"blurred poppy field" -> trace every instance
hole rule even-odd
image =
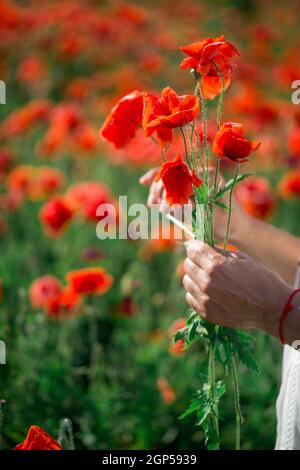
[[[0,365],[0,448],[10,449],[24,441],[30,426],[37,425],[48,433],[65,449],[204,449],[202,430],[197,427],[195,416],[179,419],[201,382],[207,353],[200,343],[185,351],[171,338],[185,323],[187,307],[181,283],[185,253],[181,243],[160,238],[153,240],[101,240],[96,236],[97,207],[105,202],[118,206],[118,196],[128,195],[128,204],[147,202],[148,188],[139,184],[139,179],[147,170],[161,163],[160,149],[139,129],[131,140],[119,149],[100,138],[99,130],[113,105],[125,94],[146,89],[156,94],[169,85],[180,94],[194,88],[193,75],[178,68],[183,56],[179,46],[224,34],[240,51],[233,72],[234,79],[227,93],[223,119],[242,120],[249,135],[262,143],[245,165],[251,177],[237,185],[236,196],[243,208],[252,215],[300,236],[300,105],[291,103],[292,83],[300,78],[299,1],[263,0],[157,0],[135,1],[58,0],[22,1],[0,0],[0,78],[6,85],[6,104],[0,104],[0,275],[1,287],[0,339],[6,343],[6,364]],[[243,412],[242,449],[272,449],[275,441],[275,401],[279,388],[281,368],[281,348],[279,343],[261,333],[253,332],[258,373],[239,367],[240,395]],[[223,449],[233,449],[234,443],[231,383],[220,411]],[[181,145],[174,134],[168,154],[174,158]],[[232,174],[231,164],[222,163],[224,176]],[[216,129],[208,122],[208,137],[211,141]]]

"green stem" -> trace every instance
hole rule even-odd
[[[240,166],[238,163],[237,168],[234,178],[233,183],[230,190],[229,201],[229,211],[227,224],[226,233],[224,241],[224,250],[228,249],[227,248],[228,241],[230,228],[231,219],[232,211],[232,200],[233,190],[239,173],[240,167]]]
[[[221,71],[215,62],[213,62],[213,64],[217,70],[222,82],[222,92],[221,92],[218,104],[217,115],[217,130],[219,130],[221,126],[221,122],[223,110],[223,105],[225,93],[225,84],[224,77]],[[216,192],[217,183],[217,179],[219,171],[219,159],[217,156],[214,178],[213,191],[214,195]]]
[[[239,389],[237,373],[236,369],[236,365],[234,356],[232,356],[231,363],[231,367],[233,379],[234,397],[235,408],[236,428],[236,437],[235,448],[236,450],[240,450],[240,431],[241,423],[243,423],[243,419],[240,406]]]
[[[192,169],[192,168],[189,158],[188,149],[187,145],[186,138],[184,131],[182,127],[180,127],[180,129],[183,139],[184,143],[185,151],[186,160],[190,169]]]
[[[188,125],[187,130],[189,139],[191,155],[194,169],[197,176],[199,176],[199,173],[195,158],[194,148],[193,143],[193,127],[192,129],[192,133],[189,132],[189,127]]]
[[[211,393],[211,397],[214,407],[212,418],[212,423],[218,440],[217,451],[220,447],[219,440],[219,424],[218,401],[216,395],[216,384],[215,361],[215,355],[214,344],[210,341],[209,350],[209,354],[208,377],[208,383],[210,386]]]
[[[199,86],[201,91],[199,97],[200,95],[201,109],[202,113],[203,135],[204,150],[205,156],[205,165],[206,169],[205,174],[205,183],[207,190],[207,197],[209,194],[209,177],[208,173],[209,159],[209,153],[207,137],[207,124],[206,126],[207,120],[206,101],[204,97],[204,93],[202,85],[200,84]]]
[[[195,128],[195,122],[193,121],[190,125],[192,132],[192,136],[195,135],[196,141],[196,151],[197,159],[198,159],[202,169],[203,173],[204,176],[205,172],[205,171],[203,163],[200,152],[199,137],[198,133]]]

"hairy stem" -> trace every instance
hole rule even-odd
[[[228,249],[227,248],[228,241],[229,237],[230,225],[231,221],[232,209],[232,200],[233,192],[237,178],[239,173],[240,167],[239,163],[237,166],[237,167],[233,182],[233,183],[230,190],[229,201],[229,211],[227,223],[225,239],[224,240],[224,250]]]
[[[240,450],[240,427],[242,422],[243,424],[243,419],[240,406],[239,389],[237,373],[235,359],[233,355],[231,361],[231,366],[233,381],[235,410],[236,428],[235,450]]]

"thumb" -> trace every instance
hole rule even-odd
[[[153,181],[157,173],[158,169],[159,168],[153,168],[140,177],[139,182],[140,184],[145,185],[150,185]]]

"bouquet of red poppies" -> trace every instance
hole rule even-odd
[[[119,148],[125,147],[134,136],[138,128],[142,126],[145,136],[153,139],[160,148],[163,162],[156,176],[156,181],[162,180],[169,206],[188,204],[192,196],[194,202],[193,217],[193,237],[215,246],[213,222],[214,206],[221,206],[228,214],[227,228],[223,246],[226,251],[228,242],[232,209],[232,196],[235,185],[249,175],[240,173],[240,164],[246,161],[251,153],[259,147],[260,143],[248,140],[245,136],[242,124],[235,122],[222,122],[222,115],[224,96],[230,84],[234,68],[233,59],[240,54],[236,48],[221,36],[217,38],[209,38],[180,48],[186,56],[179,66],[185,70],[189,69],[195,82],[195,94],[179,96],[171,87],[165,87],[160,96],[144,91],[134,91],[121,98],[108,115],[100,131],[103,138]],[[236,420],[236,449],[240,448],[240,426],[242,419],[240,407],[236,363],[236,359],[253,369],[257,368],[251,354],[251,341],[249,337],[238,331],[210,324],[201,318],[196,311],[191,311],[185,327],[175,334],[175,341],[183,341],[187,349],[197,339],[204,341],[208,352],[208,367],[207,378],[182,417],[196,412],[198,423],[204,431],[206,444],[209,449],[220,449],[219,420],[219,402],[225,391],[225,382],[216,379],[216,362],[223,367],[226,375],[231,371],[233,383]],[[216,125],[212,145],[209,143],[207,127],[208,102],[218,98],[216,114]],[[219,164],[221,158],[232,164],[233,176],[226,184],[219,176]],[[183,151],[170,160],[168,150],[175,141],[178,145],[178,136],[182,138],[181,146]]]

